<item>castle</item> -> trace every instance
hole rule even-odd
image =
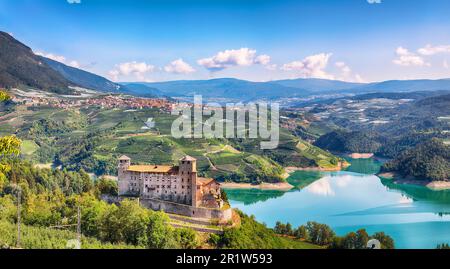
[[[197,160],[191,156],[186,156],[180,160],[178,166],[157,165],[132,165],[130,157],[125,156],[119,157],[118,171],[119,197],[138,197],[143,205],[155,210],[161,210],[171,213],[193,217],[226,220],[231,219],[231,211],[223,210],[224,204],[221,195],[221,191],[220,184],[213,179],[197,177]]]

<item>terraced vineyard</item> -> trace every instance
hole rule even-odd
[[[14,133],[24,140],[22,155],[38,164],[52,163],[56,166],[69,169],[83,169],[98,175],[105,174],[115,175],[117,157],[124,154],[130,156],[135,163],[174,164],[184,155],[190,155],[198,160],[198,168],[201,175],[223,180],[230,180],[238,182],[279,182],[284,180],[284,167],[289,166],[311,167],[309,166],[331,167],[337,160],[334,156],[295,137],[287,130],[281,129],[279,149],[267,151],[259,149],[260,141],[240,139],[233,140],[221,139],[176,139],[171,136],[171,126],[175,117],[155,109],[128,110],[122,109],[104,109],[97,107],[77,109],[61,109],[45,107],[34,108],[17,105],[14,110],[0,114],[0,132]],[[149,118],[153,119],[156,127],[150,130],[143,127]]]

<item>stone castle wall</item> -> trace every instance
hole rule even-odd
[[[169,213],[186,216],[194,218],[216,219],[223,223],[227,222],[232,220],[232,209],[230,208],[225,210],[215,209],[196,207],[175,203],[153,199],[141,199],[140,202],[142,206],[158,211],[162,210],[167,213]]]

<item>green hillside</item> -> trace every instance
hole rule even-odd
[[[80,109],[28,108],[18,105],[13,112],[0,114],[0,133],[7,134],[14,133],[24,141],[22,151],[25,158],[41,164],[53,163],[55,167],[59,166],[75,171],[82,169],[99,175],[106,174],[115,175],[117,158],[124,154],[132,158],[135,163],[174,164],[184,155],[190,155],[198,159],[198,168],[201,175],[223,180],[229,180],[239,182],[277,182],[284,181],[284,167],[288,166],[329,168],[337,166],[338,158],[293,136],[289,131],[281,129],[279,149],[273,150],[261,150],[259,140],[225,139],[176,139],[171,136],[171,126],[175,117],[155,109],[130,110],[120,109],[105,109],[94,107]],[[149,118],[154,118],[157,128],[153,130],[141,129]]]

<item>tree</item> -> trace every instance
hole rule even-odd
[[[294,234],[296,238],[301,239],[307,241],[309,240],[309,237],[308,232],[306,226],[302,225],[303,226],[300,226],[296,229],[295,234]]]
[[[286,230],[286,225],[278,221],[277,221],[275,226],[274,228],[274,232],[281,235],[282,234],[284,234]]]
[[[179,229],[175,230],[176,238],[176,240],[181,248],[184,249],[194,249],[198,247],[199,243],[199,241],[197,235],[195,231],[191,229],[183,228],[184,229]]]
[[[395,249],[395,246],[394,241],[391,237],[387,235],[383,232],[377,232],[371,237],[374,239],[376,239],[381,243],[382,249]]]
[[[14,136],[6,136],[4,137],[0,137],[0,155],[4,156],[13,155],[19,155],[20,153],[21,140]]]
[[[81,178],[82,186],[82,192],[88,192],[92,190],[93,188],[93,183],[91,177],[86,173],[84,169],[82,169],[78,172]]]
[[[370,238],[365,229],[361,229],[357,231],[356,235],[357,235],[355,248],[358,249],[365,249],[367,248],[367,244]]]
[[[9,172],[11,168],[10,163],[9,165],[8,161],[12,156],[16,156],[20,154],[21,140],[17,138],[14,136],[7,136],[5,137],[0,137],[0,190],[3,189],[6,179],[5,173]]]
[[[173,238],[173,231],[172,227],[168,225],[169,219],[167,215],[162,212],[153,212],[150,216],[148,225],[147,236],[147,247],[151,249],[168,249],[175,248],[176,244],[175,240]]]
[[[289,236],[293,234],[292,225],[288,222],[285,227],[285,229],[284,234]]]
[[[328,225],[322,224],[315,222],[308,222],[306,226],[310,239],[312,243],[324,246],[332,243],[335,236],[334,232]]]
[[[100,194],[104,194],[113,196],[117,196],[118,194],[118,187],[117,182],[102,177],[101,179],[96,182],[96,187],[99,193]]]
[[[114,206],[106,213],[101,221],[101,238],[106,241],[109,241],[113,243],[119,243],[123,242],[139,246],[145,246],[147,239],[147,232],[149,220],[149,212],[143,208],[142,209],[136,201],[124,200],[118,207]]]
[[[8,101],[12,98],[10,96],[5,90],[1,89],[0,90],[0,103],[3,102]]]
[[[357,249],[357,245],[358,237],[356,233],[352,232],[350,232],[345,236],[341,242],[342,244],[342,248],[345,249]]]
[[[228,196],[225,190],[223,189],[221,189],[221,197],[224,203],[229,204],[229,201]]]

